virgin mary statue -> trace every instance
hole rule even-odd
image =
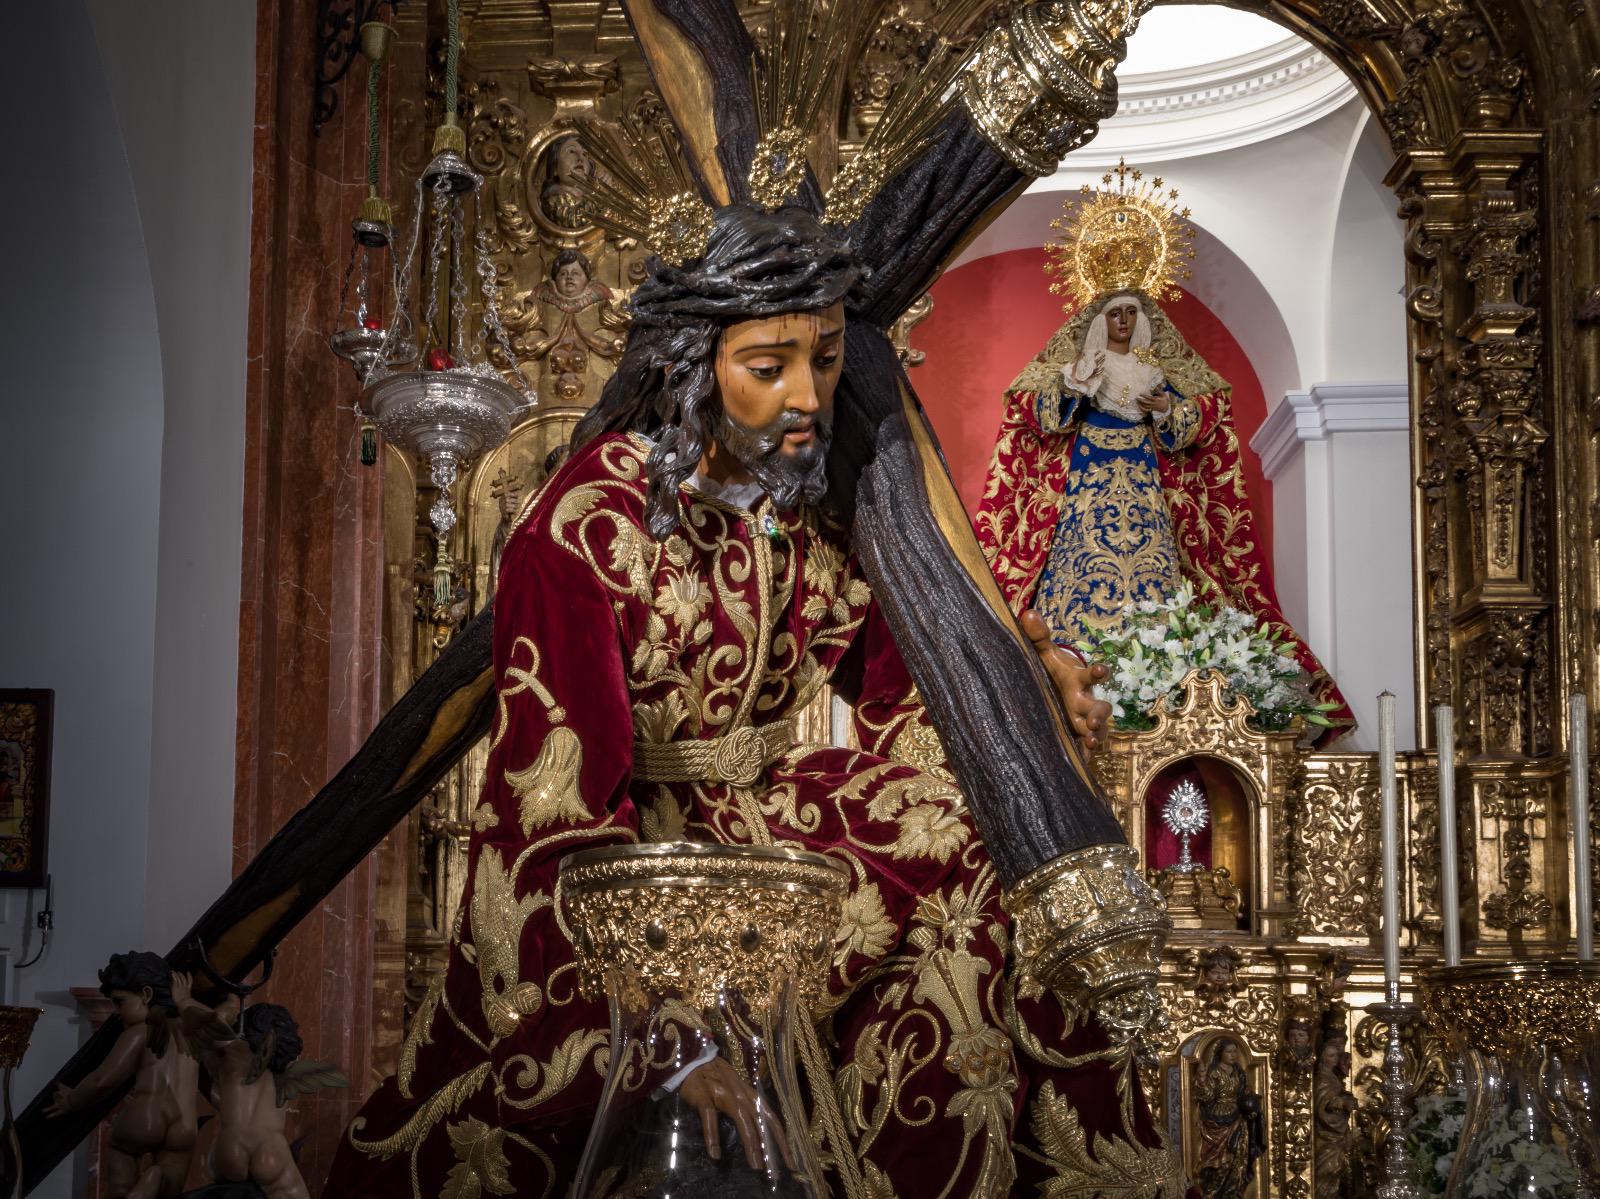
[[[1185,340],[1156,300],[1174,294],[1187,232],[1156,190],[1127,187],[1120,167],[1117,190],[1101,190],[1081,206],[1064,239],[1051,245],[1073,315],[1009,386],[1003,419],[976,521],[979,540],[1012,608],[1036,607],[1062,640],[1074,643],[1121,626],[1128,605],[1167,597],[1186,581],[1205,602],[1236,608],[1283,635],[1307,673],[1317,701],[1337,705],[1326,714],[1335,728],[1350,723],[1349,708],[1316,657],[1283,618],[1254,526],[1231,408],[1231,388]]]

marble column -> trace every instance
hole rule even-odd
[[[354,373],[327,349],[326,338],[336,316],[353,215],[364,192],[364,65],[358,61],[342,87],[337,115],[316,134],[312,127],[315,6],[262,0],[258,8],[254,181],[251,250],[234,862],[236,873],[351,755],[378,717],[381,593],[381,472],[359,466]],[[299,1164],[314,1194],[318,1192],[343,1126],[371,1085],[373,1071],[375,855],[355,871],[281,946],[272,982],[258,997],[288,1005],[300,1023],[307,1057],[338,1062],[353,1082],[348,1092],[326,1091],[298,1102],[296,1136],[307,1135]]]

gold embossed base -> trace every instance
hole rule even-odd
[[[1444,1036],[1468,1069],[1469,1105],[1445,1197],[1452,1199],[1483,1193],[1596,1199],[1600,1184],[1600,1115],[1595,1108],[1600,1075],[1600,964],[1568,960],[1479,963],[1423,973],[1422,1006],[1430,1025]],[[1485,1179],[1498,1180],[1499,1190],[1482,1191]]]
[[[19,1066],[31,1040],[31,1032],[43,1009],[36,1008],[0,1005],[0,1068],[12,1068]]]
[[[1231,930],[1238,926],[1242,897],[1227,868],[1219,867],[1214,870],[1203,867],[1186,871],[1167,869],[1158,872],[1153,882],[1163,898],[1172,926],[1180,929]]]
[[[11,1091],[12,1072],[21,1062],[31,1041],[31,1032],[42,1010],[38,1008],[0,1005],[0,1110],[3,1114],[3,1133],[9,1154],[9,1173],[15,1181],[11,1192],[12,1199],[20,1199],[23,1179],[23,1149],[14,1124]]]
[[[798,999],[817,999],[824,989],[849,877],[843,867],[820,855],[785,848],[666,843],[589,850],[569,856],[561,865],[560,887],[567,928],[576,945],[580,984],[588,997],[607,996],[612,1016],[611,1057],[606,1086],[572,1193],[581,1199],[628,1195],[708,1194],[813,1197],[826,1193],[798,1087],[793,1048]],[[743,1105],[749,1119],[721,1120],[713,1153],[696,1103],[709,1087]],[[749,1165],[739,1129],[755,1130],[761,1142],[748,1147],[758,1166]]]
[[[624,979],[648,991],[673,993],[698,1002],[729,985],[754,998],[783,978],[795,982],[806,999],[816,998],[825,983],[832,946],[849,880],[843,867],[820,855],[786,848],[712,845],[682,842],[648,844],[584,851],[570,856],[561,863],[560,884],[585,994],[597,998],[607,992],[607,979]]]
[[[1016,956],[1026,971],[1045,985],[1093,1010],[1099,1022],[1120,1042],[1152,1028],[1162,1017],[1155,987],[1169,924],[1161,896],[1139,874],[1135,850],[1125,845],[1105,845],[1078,850],[1029,875],[1005,897],[1004,905],[1013,918]]]

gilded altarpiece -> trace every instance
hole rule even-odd
[[[1248,818],[1211,841],[1212,862],[1231,862],[1225,873],[1205,867],[1186,875],[1166,869],[1151,874],[1168,897],[1175,926],[1165,951],[1160,989],[1170,1024],[1154,1037],[1141,1073],[1148,1093],[1192,1180],[1203,1171],[1201,1065],[1235,1050],[1246,1088],[1259,1105],[1262,1149],[1244,1196],[1328,1199],[1368,1193],[1376,1178],[1376,1152],[1384,1130],[1380,1087],[1384,1026],[1363,1010],[1380,999],[1378,773],[1374,754],[1307,751],[1300,730],[1267,733],[1254,727],[1247,703],[1229,698],[1220,675],[1196,673],[1186,680],[1181,703],[1161,702],[1151,731],[1114,734],[1094,763],[1133,845],[1148,844],[1152,791],[1173,767],[1205,761],[1224,764],[1241,784]],[[1414,852],[1402,876],[1407,955],[1435,955],[1438,921],[1437,824],[1437,767],[1430,753],[1403,754],[1398,766],[1401,830]],[[1437,1091],[1445,1079],[1437,1048],[1426,1037],[1408,1041],[1409,1066],[1420,1086]]]
[[[1305,35],[1345,68],[1387,132],[1396,160],[1389,176],[1406,228],[1418,709],[1450,701],[1459,715],[1457,772],[1465,940],[1478,953],[1555,952],[1568,946],[1574,922],[1565,775],[1567,693],[1596,687],[1600,391],[1600,73],[1600,10],[1593,4],[1432,0],[1270,0],[1254,9]],[[1371,1190],[1382,1024],[1361,1010],[1377,998],[1377,769],[1372,755],[1301,752],[1293,734],[1262,734],[1209,683],[1144,734],[1116,736],[1097,762],[1135,844],[1144,845],[1148,781],[1179,757],[1212,757],[1237,774],[1249,815],[1226,848],[1238,868],[1198,899],[1171,938],[1162,987],[1171,1019],[1145,1071],[1151,1094],[1193,1168],[1197,1062],[1230,1055],[1261,1108],[1265,1148],[1247,1194],[1331,1197]],[[463,0],[463,103],[471,164],[489,180],[497,268],[524,378],[538,398],[508,444],[473,467],[452,552],[459,568],[449,604],[419,603],[419,515],[433,498],[402,454],[385,455],[387,705],[491,593],[496,534],[611,370],[640,248],[585,227],[572,202],[572,177],[588,168],[558,122],[582,111],[610,115],[650,101],[621,10],[614,2]],[[459,900],[467,807],[482,765],[474,753],[409,823],[410,877],[380,879],[379,995],[403,978],[414,995],[433,969]],[[1429,727],[1419,727],[1420,750],[1400,761],[1407,966],[1438,956],[1438,772]],[[414,179],[439,105],[439,4],[404,6],[394,94],[398,178]],[[843,121],[859,132],[908,70],[937,0],[893,0],[848,78]],[[1408,1069],[1425,1089],[1443,1078],[1430,1037],[1408,1043]]]

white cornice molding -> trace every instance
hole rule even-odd
[[[1357,95],[1353,85],[1327,56],[1300,38],[1291,36],[1254,52],[1202,65],[1119,78],[1119,104],[1116,116],[1106,122],[1093,142],[1067,156],[1058,175],[1106,168],[1125,156],[1131,161],[1167,161],[1238,148],[1294,131],[1341,107]]]
[[[1291,391],[1268,415],[1249,443],[1260,460],[1265,478],[1272,481],[1301,451],[1302,442],[1324,441],[1334,434],[1407,431],[1410,427],[1409,394],[1405,382],[1320,383],[1305,391]]]

